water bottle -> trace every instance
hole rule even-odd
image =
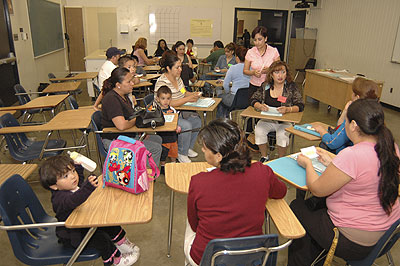
[[[71,152],[69,151],[67,152],[72,160],[77,164],[83,165],[82,166],[83,168],[90,172],[94,172],[97,166],[96,162],[81,154],[76,152]]]

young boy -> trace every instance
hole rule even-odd
[[[175,162],[177,158],[178,154],[177,134],[182,130],[178,125],[176,132],[160,132],[159,134],[162,138],[162,146],[169,150],[167,154],[163,152],[161,156],[161,166],[165,165],[165,161],[167,156],[171,158],[171,162]],[[156,100],[160,106],[164,114],[171,114],[176,113],[176,110],[172,107],[170,105],[172,98],[172,92],[170,88],[166,86],[161,86],[158,90],[156,94]]]
[[[82,204],[98,186],[98,180],[96,176],[92,175],[85,181],[83,175],[83,167],[80,165],[75,165],[72,159],[65,155],[48,158],[42,165],[39,171],[41,184],[46,189],[50,190],[52,194],[51,199],[52,205],[58,221],[65,221],[75,208]],[[111,265],[126,266],[134,264],[138,259],[140,249],[128,240],[125,236],[125,231],[119,226],[111,227],[99,227],[94,234],[86,246],[95,248],[100,254],[105,265]],[[87,233],[88,229],[71,229],[64,227],[56,227],[56,233],[61,243],[76,248]]]

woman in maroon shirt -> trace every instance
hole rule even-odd
[[[268,198],[283,198],[286,193],[286,185],[277,179],[270,167],[257,162],[252,164],[248,149],[245,143],[244,135],[235,122],[227,119],[218,119],[211,122],[201,130],[198,137],[207,162],[216,168],[211,171],[199,173],[191,178],[188,196],[188,223],[186,228],[184,250],[187,263],[194,266],[200,263],[204,250],[209,241],[218,238],[228,238],[261,235],[264,218],[265,204]]]

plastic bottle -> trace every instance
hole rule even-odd
[[[89,171],[90,172],[94,172],[97,166],[96,162],[79,153],[75,152],[71,152],[69,151],[67,152],[72,160],[77,164],[81,164],[83,168]]]

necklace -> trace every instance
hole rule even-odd
[[[261,56],[262,58],[265,54],[267,50],[267,46],[266,45],[264,52],[262,54],[260,53],[261,54]],[[260,52],[260,49],[259,51]]]

